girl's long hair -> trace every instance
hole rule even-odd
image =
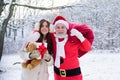
[[[45,38],[45,39],[47,43],[47,47],[49,54],[53,55],[51,54],[53,54],[52,41],[51,37],[49,32],[48,32]],[[39,28],[40,37],[37,42],[43,42],[43,34],[41,32],[41,28],[44,22],[46,22],[48,25],[47,26],[50,32],[50,29],[50,22],[44,19],[43,19],[38,23],[40,23]]]

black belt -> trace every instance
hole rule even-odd
[[[81,72],[80,67],[68,70],[62,69],[58,69],[58,68],[54,66],[54,71],[56,74],[61,76],[62,77],[66,77],[75,76],[81,74]]]

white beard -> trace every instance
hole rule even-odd
[[[55,34],[53,35],[57,38],[67,38],[69,36],[66,34]]]

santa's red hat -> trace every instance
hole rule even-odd
[[[53,22],[53,24],[54,28],[55,28],[57,24],[61,24],[65,25],[66,28],[69,29],[69,25],[65,18],[61,16],[57,16],[57,18],[56,16]]]
[[[56,21],[61,20],[67,21],[64,17],[59,15],[60,16],[56,16],[53,21],[53,25],[54,25]]]

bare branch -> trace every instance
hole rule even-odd
[[[55,9],[53,10],[61,9],[70,8],[78,6],[82,6],[80,7],[84,6],[82,4],[78,4],[68,5],[61,6],[49,7],[40,7],[28,5],[24,4],[14,3],[11,5],[22,6],[34,9],[46,10],[50,10]],[[7,2],[6,5],[8,4]]]

